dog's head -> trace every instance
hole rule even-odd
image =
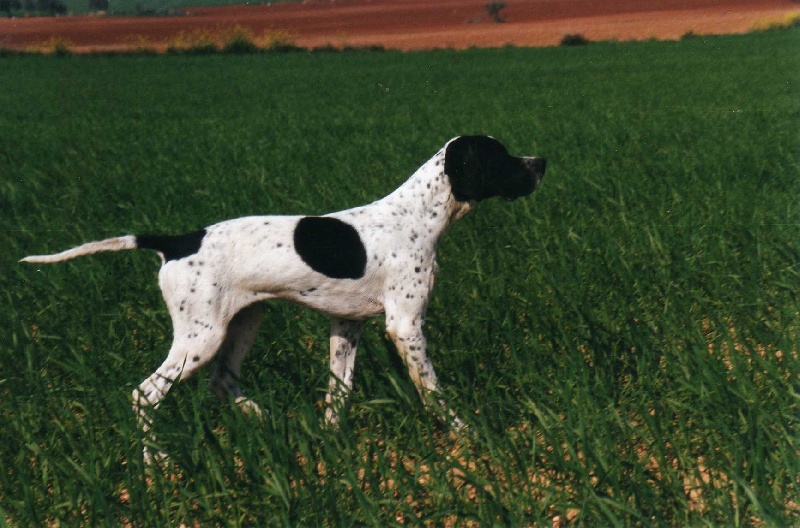
[[[458,201],[467,202],[478,201],[497,196],[510,200],[531,194],[543,178],[546,166],[545,158],[511,156],[503,145],[495,139],[487,136],[461,136],[452,140],[446,145],[445,160],[445,173],[449,178],[453,195]]]

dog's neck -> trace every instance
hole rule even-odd
[[[453,196],[449,179],[444,170],[445,150],[442,149],[415,172],[408,180],[392,193],[379,201],[396,216],[407,216],[414,219],[413,225],[427,227],[427,234],[432,236],[438,241],[449,225],[467,213],[473,206],[474,202],[460,202]]]

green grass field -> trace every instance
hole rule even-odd
[[[419,524],[438,526],[690,525],[789,526],[800,514],[799,201],[800,31],[789,30],[740,36],[566,48],[441,51],[409,54],[366,52],[236,56],[68,57],[23,56],[0,58],[0,438],[0,526],[329,526]],[[431,355],[450,403],[472,426],[475,438],[453,439],[423,409],[378,319],[369,325],[358,357],[351,405],[339,430],[324,429],[322,402],[327,382],[327,320],[287,304],[274,304],[245,367],[243,386],[271,415],[260,423],[217,401],[206,387],[207,372],[176,387],[155,415],[159,441],[172,458],[164,470],[147,471],[129,399],[131,391],[164,360],[172,330],[156,284],[158,258],[146,252],[97,255],[51,267],[17,264],[24,255],[61,250],[89,240],[129,233],[189,231],[227,218],[253,214],[323,213],[369,202],[393,190],[455,134],[487,133],[502,139],[513,153],[548,156],[548,177],[533,196],[511,203],[487,202],[453,227],[439,249],[441,272],[426,326]]]

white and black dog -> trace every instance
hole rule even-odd
[[[437,275],[436,250],[445,229],[482,200],[496,196],[510,200],[531,194],[544,176],[546,162],[543,158],[510,156],[501,142],[487,136],[463,136],[452,139],[393,193],[371,204],[321,216],[258,216],[229,220],[192,233],[174,236],[132,235],[88,243],[54,255],[25,257],[24,263],[53,263],[99,252],[139,249],[157,250],[163,260],[158,279],[174,328],[174,339],[165,362],[133,392],[134,409],[144,431],[149,430],[148,408],[155,408],[177,380],[186,379],[221,352],[209,385],[219,398],[231,397],[243,410],[261,414],[258,406],[246,397],[238,385],[241,363],[254,340],[263,315],[263,300],[286,299],[330,316],[330,382],[326,400],[326,421],[335,426],[339,409],[352,384],[356,348],[365,319],[385,313],[387,331],[408,369],[412,381],[426,405],[434,404],[458,430],[464,424],[448,410],[439,394],[437,378],[426,351],[423,323],[429,298]]]

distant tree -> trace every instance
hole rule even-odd
[[[506,8],[506,3],[502,0],[493,0],[485,5],[485,9],[491,18],[493,22],[497,23],[501,23],[505,22],[505,16],[501,14],[501,11]]]
[[[9,17],[13,16],[12,15],[12,10],[17,10],[21,9],[22,5],[19,0],[0,0],[0,11],[6,11]]]
[[[89,7],[90,11],[108,11],[109,7],[109,0],[89,0]]]
[[[65,4],[60,0],[37,0],[36,5],[37,11],[45,13],[52,15],[62,15],[67,13],[67,8]]]

